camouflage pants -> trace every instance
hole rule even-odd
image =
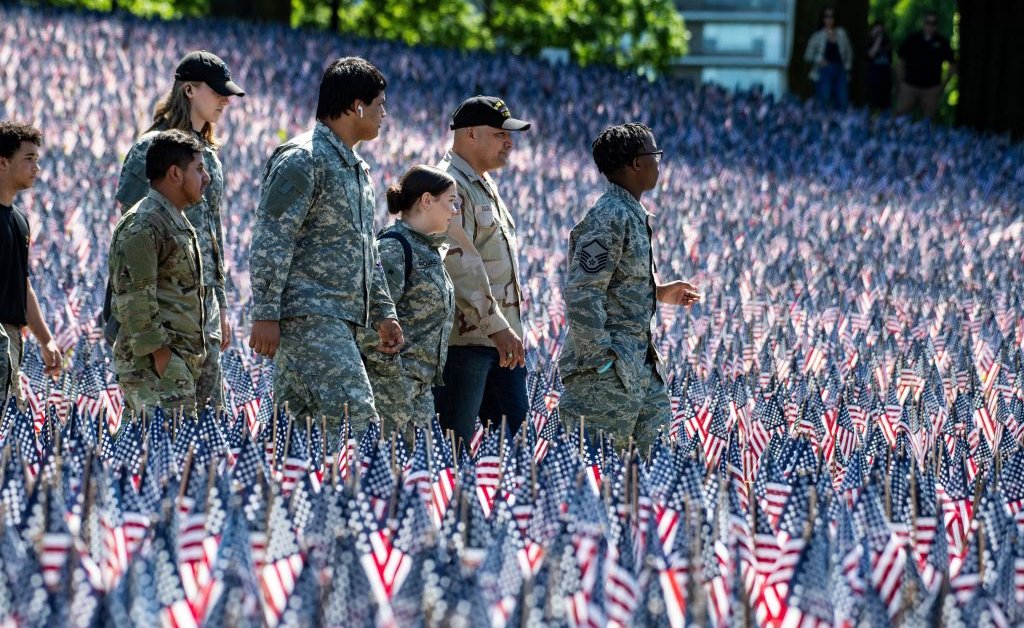
[[[5,401],[8,396],[14,396],[20,409],[25,410],[26,402],[20,384],[19,371],[23,356],[24,346],[20,327],[3,323],[2,327],[5,332],[6,342],[0,339],[0,344],[6,344],[5,350],[2,354],[5,364],[0,367],[0,372],[5,372],[6,376],[0,381],[0,385],[5,393]]]
[[[223,390],[220,358],[221,350],[220,308],[216,298],[211,295],[206,300],[206,317],[205,344],[206,356],[196,380],[196,397],[201,409],[208,402],[215,409],[223,405]]]
[[[126,408],[137,416],[145,409],[150,411],[160,406],[167,413],[182,411],[190,415],[196,413],[196,393],[195,382],[198,372],[198,359],[192,366],[172,350],[171,358],[162,377],[157,375],[152,368],[118,375],[119,384],[124,395]]]
[[[354,324],[339,318],[321,315],[309,315],[280,320],[281,338],[275,358],[274,396],[277,406],[287,404],[288,410],[295,418],[304,420],[307,415],[316,420],[326,416],[329,430],[334,433],[342,421],[347,404],[353,435],[358,439],[373,420],[377,420],[372,389],[356,342]]]
[[[377,365],[371,365],[367,370],[373,391],[376,410],[380,418],[383,437],[390,441],[392,432],[396,432],[410,447],[413,443],[415,427],[428,427],[434,415],[434,399],[431,385],[417,381],[403,374],[398,365],[389,365],[383,368]]]
[[[667,387],[653,366],[648,364],[645,369],[647,381],[634,382],[628,389],[614,367],[603,374],[592,371],[571,374],[563,378],[564,390],[558,406],[560,416],[568,429],[578,429],[580,418],[584,419],[586,429],[601,430],[613,436],[617,448],[625,447],[630,436],[644,453],[655,441],[659,428],[667,429],[671,421],[671,407]]]
[[[0,325],[0,395],[3,399],[5,406],[10,388],[10,381],[11,373],[16,370],[12,368],[12,362],[10,358],[10,340],[4,325]],[[0,408],[0,412],[4,411]]]

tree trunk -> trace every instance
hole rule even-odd
[[[1024,138],[1024,109],[1020,104],[1024,94],[1024,50],[1020,44],[1021,33],[1024,29],[1024,3],[1007,0],[961,0],[959,4],[960,18],[960,50],[958,86],[959,96],[956,115],[957,123],[981,130],[1010,133],[1017,139]]]
[[[845,0],[841,2],[824,0],[796,0],[794,23],[793,47],[788,70],[789,92],[802,97],[813,97],[815,90],[814,85],[808,76],[809,67],[803,59],[808,40],[821,26],[820,17],[823,8],[830,7],[835,10],[836,25],[843,28],[849,37],[854,53],[853,69],[849,85],[850,102],[855,104],[864,102],[864,81],[865,49],[867,42],[869,6],[869,0]]]
[[[289,24],[291,20],[291,0],[211,0],[209,14],[214,17],[226,17]]]
[[[341,7],[341,0],[331,0],[329,4],[331,9],[329,29],[332,32],[337,32],[340,27],[340,19],[339,15]]]

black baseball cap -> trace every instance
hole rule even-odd
[[[501,99],[485,96],[475,96],[462,102],[453,115],[450,127],[453,130],[461,128],[477,126],[487,126],[512,131],[524,131],[530,128],[530,123],[511,117],[508,107]]]
[[[244,96],[245,92],[231,79],[230,71],[224,61],[216,55],[207,51],[193,51],[183,56],[176,69],[174,78],[178,81],[191,81],[204,82],[220,95],[225,96]]]

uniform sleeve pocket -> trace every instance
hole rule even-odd
[[[274,174],[269,186],[266,196],[266,209],[271,218],[278,219],[308,190],[312,188],[312,182],[307,174],[289,164],[283,164],[282,169]]]
[[[278,183],[268,197],[267,202],[267,210],[269,215],[276,219],[280,218],[291,204],[298,198],[298,192],[294,185],[289,181],[285,180]]]

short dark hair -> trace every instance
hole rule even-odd
[[[431,166],[418,165],[412,167],[403,177],[400,183],[389,187],[386,192],[388,212],[392,214],[398,214],[411,208],[425,192],[437,196],[456,184],[455,180],[445,172]]]
[[[359,57],[345,57],[334,60],[325,70],[320,85],[316,116],[318,120],[336,119],[346,112],[352,109],[354,101],[358,99],[368,103],[375,99],[388,86],[384,76],[374,65]]]
[[[150,182],[158,181],[164,177],[171,166],[177,166],[184,170],[194,158],[195,154],[203,152],[203,145],[195,136],[177,129],[159,132],[152,141],[146,153],[146,175]]]
[[[0,123],[0,156],[9,159],[13,157],[23,142],[30,142],[38,146],[42,145],[42,135],[40,131],[31,125],[6,121]]]
[[[649,134],[653,135],[651,129],[642,123],[632,122],[609,127],[602,131],[592,143],[592,152],[594,160],[600,172],[606,176],[613,174],[630,163],[644,152],[646,139]]]

